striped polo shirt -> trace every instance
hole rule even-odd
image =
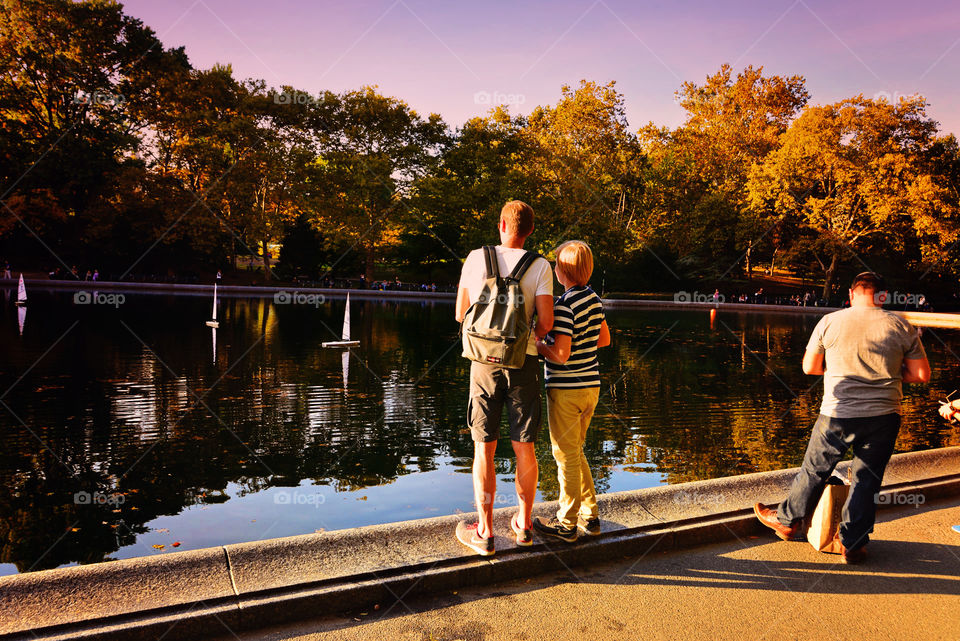
[[[546,387],[574,389],[600,387],[600,380],[597,353],[597,344],[601,326],[605,318],[601,301],[595,292],[588,286],[574,286],[567,290],[554,303],[554,324],[551,334],[571,336],[571,350],[569,358],[564,364],[557,364],[545,359],[545,369]]]

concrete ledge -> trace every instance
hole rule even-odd
[[[529,548],[514,547],[508,523],[515,507],[495,510],[497,556],[485,559],[468,554],[452,537],[455,523],[465,517],[456,515],[276,539],[0,578],[0,639],[194,639],[372,605],[392,603],[402,596],[507,580],[566,567],[570,568],[627,555],[641,556],[654,551],[684,548],[740,537],[745,538],[763,531],[750,510],[754,502],[774,503],[782,499],[797,469],[790,469],[609,494],[599,497],[604,533],[573,545],[541,543]],[[960,494],[960,447],[895,455],[888,467],[880,507],[893,507]],[[547,516],[556,509],[556,502],[537,504],[535,514]]]

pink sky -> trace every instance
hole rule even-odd
[[[958,72],[960,68],[960,9],[954,0],[876,1],[676,1],[567,0],[524,2],[428,2],[416,0],[317,2],[306,0],[128,0],[125,11],[150,25],[168,47],[184,45],[193,65],[204,69],[218,62],[232,64],[238,78],[260,77],[273,86],[288,84],[305,91],[342,90],[375,83],[385,93],[402,98],[421,113],[438,112],[454,127],[487,110],[484,98],[513,103],[511,111],[527,113],[536,105],[556,103],[562,84],[576,85],[581,78],[604,83],[614,79],[625,97],[630,125],[635,130],[647,122],[672,126],[682,123],[683,111],[674,101],[674,92],[684,80],[701,81],[726,61],[738,69],[748,64],[763,66],[767,74],[804,75],[814,104],[832,102],[861,93],[867,96],[923,94],[929,100],[929,115],[940,122],[942,132],[960,131]]]

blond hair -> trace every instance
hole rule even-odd
[[[566,279],[572,281],[574,285],[581,286],[587,285],[593,271],[593,256],[589,247],[584,241],[573,240],[561,244],[556,251],[556,266],[563,274]]]
[[[526,238],[532,233],[534,225],[534,212],[531,206],[519,200],[514,200],[506,203],[501,210],[500,221],[506,224],[506,228],[507,232],[515,236]]]

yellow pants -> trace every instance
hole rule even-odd
[[[586,433],[599,399],[599,387],[579,389],[547,388],[547,401],[548,421],[553,455],[557,463],[560,494],[557,518],[566,527],[576,527],[579,514],[585,519],[598,517],[596,494],[592,477],[583,449]]]

